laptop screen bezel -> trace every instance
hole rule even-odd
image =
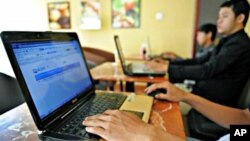
[[[125,74],[128,75],[132,75],[128,72],[127,68],[123,52],[121,49],[123,49],[121,47],[121,43],[118,35],[115,35],[114,38],[115,43],[118,55],[121,62],[122,69]]]
[[[66,41],[71,40],[73,39],[77,41],[81,50],[82,50],[80,43],[79,39],[76,33],[54,32],[22,32],[9,31],[5,32],[2,32],[1,35],[2,41],[10,61],[13,69],[22,91],[24,97],[32,115],[36,125],[39,130],[44,130],[50,126],[52,124],[58,120],[59,120],[67,113],[77,106],[78,106],[83,102],[93,96],[93,93],[95,90],[94,82],[91,75],[86,61],[87,61],[82,51],[81,52],[82,58],[83,56],[84,63],[91,81],[91,85],[90,88],[85,91],[81,92],[78,96],[74,97],[73,99],[66,103],[62,106],[42,119],[40,119],[40,117],[33,101],[27,85],[14,53],[12,47],[11,43],[16,42],[24,42],[45,41]]]

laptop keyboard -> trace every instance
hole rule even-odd
[[[127,96],[120,94],[115,94],[105,93],[107,94],[98,95],[97,98],[94,99],[93,103],[94,103],[91,107],[91,109],[89,115],[93,115],[101,113],[107,110],[108,109],[119,109],[121,105],[122,105],[125,100]]]
[[[120,94],[115,94],[107,93],[105,94],[97,94],[95,99],[93,100],[93,104],[89,107],[87,106],[83,108],[75,114],[75,116],[62,127],[60,129],[58,132],[58,133],[63,134],[67,134],[77,136],[84,139],[85,138],[89,139],[94,138],[100,138],[97,136],[86,132],[85,128],[82,124],[83,119],[84,119],[88,116],[95,115],[101,113],[102,113],[108,109],[119,109],[125,100],[127,96]]]

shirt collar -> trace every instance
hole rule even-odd
[[[236,37],[244,33],[245,33],[244,29],[242,29],[226,37],[222,38],[222,40],[227,41],[228,39]]]

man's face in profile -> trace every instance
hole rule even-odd
[[[197,37],[196,38],[197,42],[200,47],[204,47],[207,41],[208,40],[210,39],[208,38],[212,38],[208,36],[210,35],[207,35],[211,32],[207,33],[206,33],[202,31],[198,31],[197,33]]]
[[[236,25],[236,18],[234,13],[232,9],[232,7],[222,7],[221,9],[220,7],[217,23],[217,29],[218,33],[224,36],[227,36],[233,33],[235,31],[233,31]]]

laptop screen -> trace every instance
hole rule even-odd
[[[12,42],[11,45],[12,48],[22,73],[25,80],[33,101],[40,117],[40,119],[44,119],[48,115],[57,109],[77,96],[82,92],[88,89],[92,86],[92,82],[82,56],[81,50],[78,41],[74,39],[66,41],[45,41],[23,42]]]
[[[119,38],[119,36],[117,35],[115,35],[114,38],[117,50],[118,54],[120,58],[120,60],[123,66],[126,66],[125,58],[122,50],[121,45]]]

